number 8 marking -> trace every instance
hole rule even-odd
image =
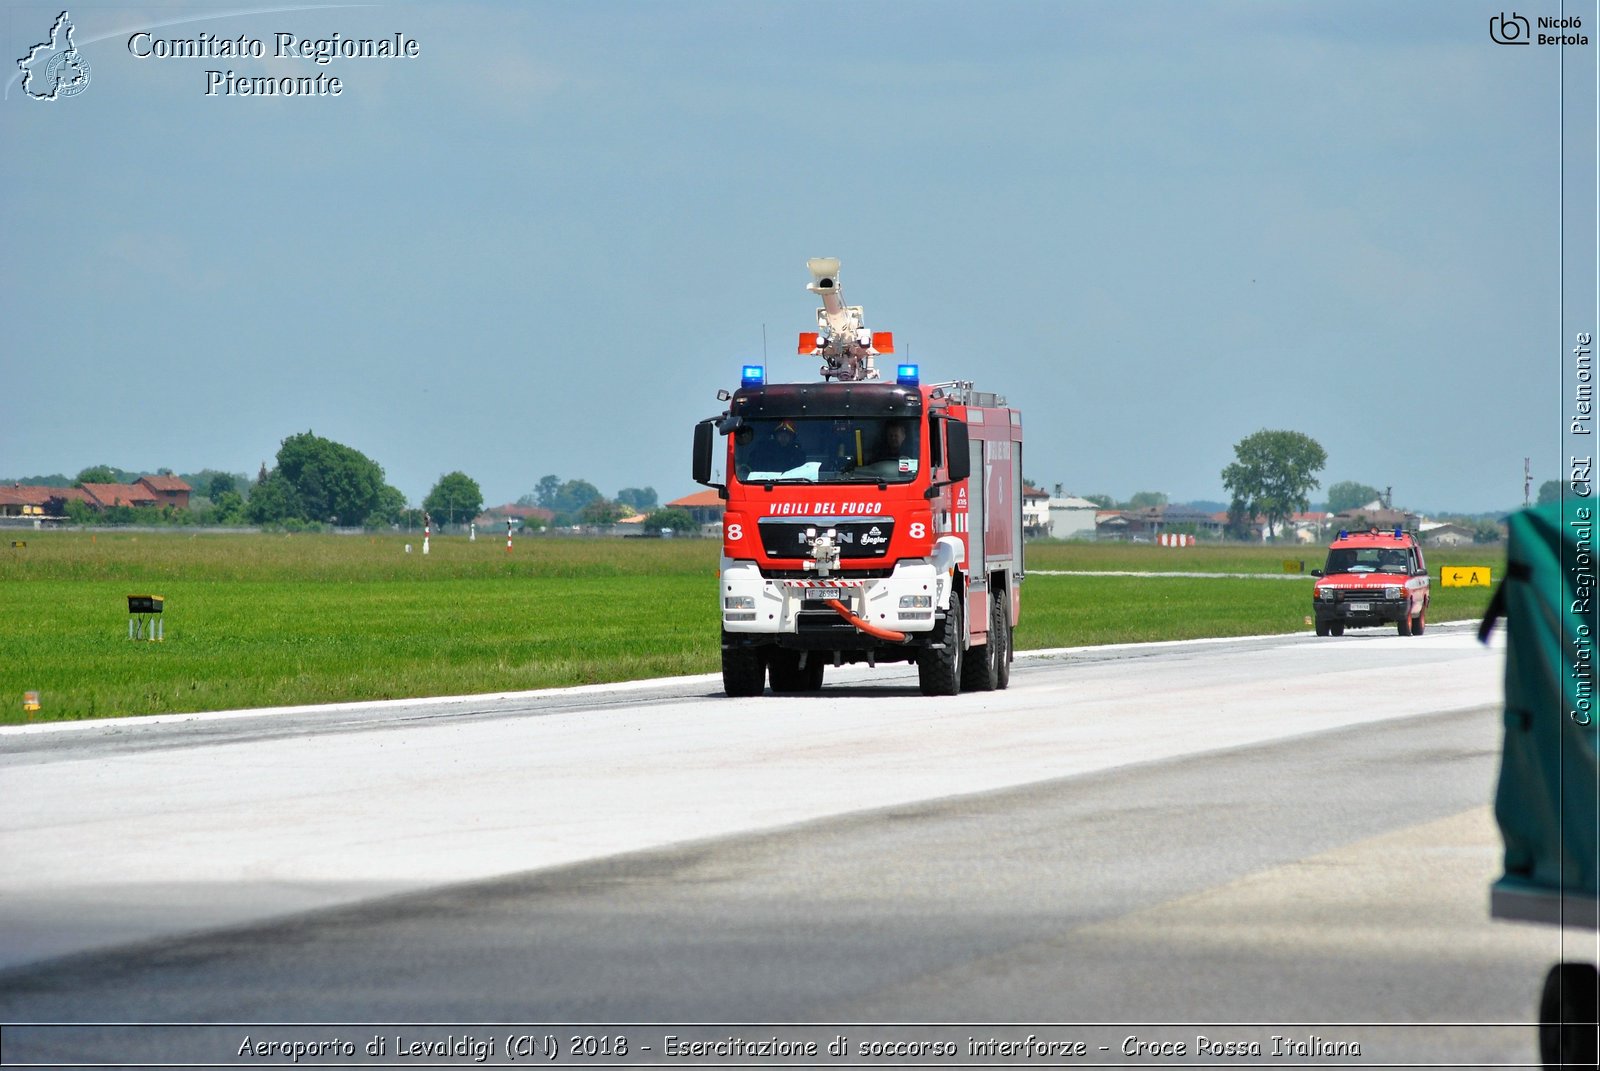
[[[736,542],[742,539],[743,535],[741,524],[735,523],[726,526],[726,534],[729,541]]]
[[[909,537],[916,539],[924,538],[926,532],[924,524],[920,522],[915,522],[910,525],[909,532]]]

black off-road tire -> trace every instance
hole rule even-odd
[[[962,683],[963,643],[965,632],[961,603],[958,597],[952,592],[949,610],[944,620],[934,631],[934,640],[942,645],[937,648],[925,648],[918,655],[919,684],[923,695],[959,695]]]
[[[1411,620],[1408,607],[1404,615],[1396,623],[1396,629],[1399,636],[1406,637],[1411,635]]]
[[[771,688],[774,694],[788,694],[803,691],[802,672],[799,667],[799,652],[790,650],[778,649],[770,652],[767,661],[768,674]]]
[[[1331,624],[1329,627],[1331,635],[1335,637],[1343,636],[1346,627],[1342,624]]]
[[[1415,636],[1419,636],[1423,635],[1426,625],[1426,617],[1427,607],[1424,603],[1424,607],[1412,621],[1411,635]]]
[[[1316,636],[1321,637],[1325,637],[1329,636],[1330,632],[1329,626],[1325,621],[1317,620],[1314,627]]]
[[[991,609],[990,618],[990,630],[983,646],[970,648],[966,651],[961,672],[961,687],[963,691],[991,691],[997,687],[997,656],[1000,640],[994,631],[993,611],[996,601],[992,594],[989,599]]]
[[[755,647],[732,647],[724,646],[722,650],[722,671],[725,694],[730,697],[748,697],[761,695],[764,689],[766,670],[766,661],[760,649]]]
[[[798,671],[799,681],[799,692],[814,692],[820,690],[823,682],[826,664],[820,652],[812,652],[809,657],[806,666]]]
[[[996,688],[1001,691],[1009,686],[1011,665],[1014,649],[1013,634],[1009,611],[1009,600],[1006,592],[1002,591],[995,597],[991,622],[991,635],[1000,637],[1001,649],[997,657]]]

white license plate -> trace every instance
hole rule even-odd
[[[1371,604],[1367,602],[1353,602],[1349,604],[1349,609],[1353,612],[1366,612],[1371,610]]]
[[[844,596],[841,588],[809,588],[805,590],[804,598],[809,601],[837,600]]]

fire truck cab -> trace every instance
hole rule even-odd
[[[1342,635],[1346,627],[1394,624],[1400,636],[1423,634],[1430,597],[1429,576],[1422,549],[1411,535],[1397,527],[1391,531],[1342,532],[1330,546],[1324,568],[1311,571],[1316,579],[1313,596],[1315,631],[1318,636]]]
[[[831,360],[821,383],[767,383],[763,366],[745,366],[737,392],[720,392],[727,411],[699,423],[695,430],[694,479],[718,490],[726,501],[719,580],[723,681],[728,696],[758,695],[768,680],[774,693],[820,689],[826,666],[862,662],[913,662],[925,695],[1007,687],[1023,572],[1021,416],[1002,399],[964,382],[922,384],[918,365],[899,364],[894,382],[874,382],[871,356],[893,350],[889,335],[862,342],[864,362],[854,372],[830,376]],[[813,274],[831,290],[836,278],[837,261],[813,262]],[[827,335],[801,335],[801,353],[823,353]]]

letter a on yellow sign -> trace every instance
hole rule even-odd
[[[1487,568],[1469,567],[1442,567],[1441,572],[1441,585],[1445,587],[1491,586],[1491,570]]]

